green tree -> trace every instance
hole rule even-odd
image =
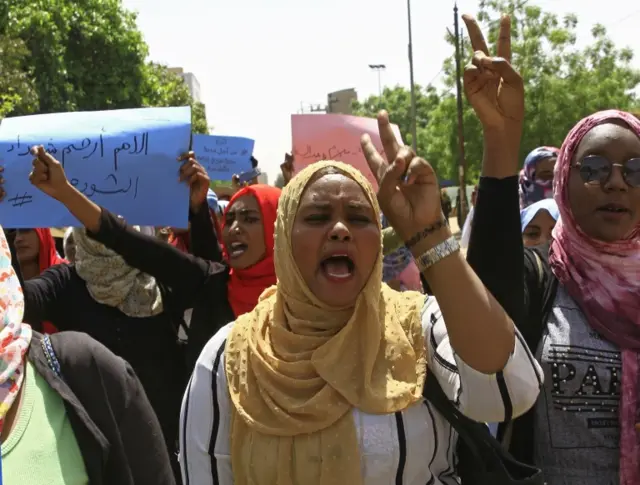
[[[135,22],[135,15],[125,10],[119,0],[5,0],[8,9],[0,24],[0,34],[6,34],[23,40],[31,52],[30,65],[34,71],[34,77],[40,101],[40,112],[49,112],[141,107],[142,101],[139,88],[144,82],[145,61],[148,51]]]
[[[512,43],[513,63],[525,80],[526,109],[521,158],[534,148],[541,145],[560,145],[568,132],[580,119],[596,111],[613,108],[625,110],[631,110],[639,103],[633,91],[640,81],[640,72],[632,67],[633,51],[628,48],[616,48],[603,25],[596,24],[591,30],[591,39],[587,46],[581,49],[575,48],[578,19],[573,13],[561,18],[536,6],[501,0],[490,0],[482,4],[478,18],[489,26],[489,40],[494,42],[498,34],[499,12],[511,12],[513,39]]]
[[[205,134],[209,133],[204,104],[194,101],[187,86],[179,75],[170,71],[166,66],[154,63],[148,63],[145,68],[145,82],[141,90],[142,100],[142,106],[183,106],[190,105],[192,118],[192,132]]]
[[[383,91],[381,96],[372,96],[361,102],[354,102],[352,108],[355,115],[375,118],[380,109],[388,109],[392,122],[398,125],[404,142],[408,145],[412,145],[411,114],[411,98],[410,91],[400,86],[396,86],[392,88],[386,87]],[[426,88],[416,85],[416,99],[417,141],[418,153],[425,154],[428,150],[428,146],[422,130],[432,122],[432,113],[440,102],[440,95],[434,87],[430,86]]]
[[[85,110],[99,110],[156,106],[192,105],[194,117],[194,131],[206,132],[206,118],[203,107],[193,103],[186,87],[176,81],[179,77],[168,72],[165,67],[146,62],[148,49],[136,24],[136,15],[123,7],[120,0],[4,0],[0,6],[0,36],[22,40],[30,54],[22,58],[21,71],[32,74],[39,105],[30,104],[31,113],[42,113]],[[10,110],[10,114],[23,114],[25,110],[18,111]],[[1,90],[3,97],[7,91]]]
[[[0,119],[10,113],[19,114],[24,114],[32,112],[38,109],[39,102],[34,81],[30,72],[24,70],[23,66],[30,53],[21,40],[0,35]]]
[[[499,18],[503,12],[511,13],[512,22],[512,62],[524,78],[526,97],[526,113],[520,157],[524,158],[529,151],[540,145],[560,145],[567,133],[578,120],[596,111],[611,108],[632,110],[638,107],[638,100],[633,90],[640,82],[640,73],[632,67],[633,53],[629,48],[617,48],[608,36],[605,26],[595,25],[591,30],[591,38],[586,47],[576,48],[577,17],[571,14],[561,18],[527,2],[508,0],[486,0],[481,3],[478,19],[488,28],[489,45],[493,44],[498,34]],[[456,73],[453,55],[443,63],[444,85],[442,89],[427,88],[428,92],[434,93],[426,113],[422,111],[426,106],[418,103],[418,149],[434,166],[442,178],[455,179],[458,158],[457,115],[455,92]],[[480,173],[482,153],[482,129],[472,109],[464,99],[463,105],[464,137],[469,182],[473,182]],[[409,116],[409,103],[400,100],[410,99],[407,90],[396,86],[394,97],[385,97],[383,105],[390,111],[392,120],[400,125],[405,141],[410,140],[406,126],[398,122]],[[463,43],[464,65],[471,56],[468,43]],[[453,54],[455,44],[449,31],[446,38]],[[361,105],[371,106],[378,102],[377,97],[371,97]],[[357,113],[371,117],[371,110],[359,109]]]

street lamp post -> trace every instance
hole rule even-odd
[[[408,38],[409,36],[408,50],[410,73],[411,111],[412,144],[413,151],[417,154],[417,137],[416,114],[416,100],[414,79],[413,62],[412,37],[411,7],[410,0],[407,0],[408,26]]]
[[[377,72],[378,79],[379,97],[380,99],[382,96],[381,75],[382,71],[386,70],[386,65],[382,64],[369,64],[369,68]]]
[[[459,219],[463,224],[468,214],[468,206],[466,194],[466,165],[465,154],[463,117],[462,84],[461,80],[462,76],[461,57],[462,53],[461,44],[461,39],[458,20],[458,11],[457,2],[454,5],[454,29],[455,49],[456,71],[456,86],[457,110],[458,132],[458,170],[460,193],[460,206],[458,210],[460,217]]]

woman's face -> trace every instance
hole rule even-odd
[[[294,259],[304,280],[309,288],[319,300],[332,307],[352,307],[364,287],[375,265],[381,246],[381,237],[377,222],[377,217],[362,188],[352,179],[342,174],[330,174],[321,176],[307,186],[302,196],[294,224],[291,241]]]
[[[38,236],[35,230],[31,229],[20,229],[16,231],[15,242],[16,255],[20,263],[31,262],[37,260],[39,255],[40,244]]]
[[[226,214],[222,236],[229,258],[229,263],[232,268],[243,269],[253,266],[266,256],[266,247],[262,217],[258,201],[252,195],[248,194],[237,198],[230,207]]]
[[[588,236],[602,241],[611,242],[625,238],[640,222],[640,188],[632,188],[624,181],[620,166],[614,166],[608,180],[603,183],[585,183],[576,167],[572,167],[569,178],[569,201],[575,221]],[[640,139],[624,124],[611,122],[593,127],[580,142],[572,163],[581,162],[586,156],[595,155],[603,157],[613,163],[624,164],[630,159],[640,157]]]
[[[529,223],[523,232],[523,241],[525,246],[535,246],[543,244],[551,240],[552,231],[557,221],[545,210],[540,210]]]
[[[557,159],[556,157],[548,157],[537,162],[535,169],[535,179],[542,181],[551,181],[553,180],[555,164]]]

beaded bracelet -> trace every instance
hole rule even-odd
[[[442,219],[434,224],[427,227],[415,235],[409,240],[405,243],[406,247],[410,249],[414,246],[420,241],[425,238],[432,233],[438,230],[448,226],[448,220]]]

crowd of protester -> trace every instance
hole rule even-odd
[[[359,171],[339,161],[321,161],[298,170],[289,154],[283,167],[284,190],[250,181],[237,185],[228,201],[214,193],[196,152],[181,156],[180,179],[190,187],[188,228],[135,227],[83,195],[68,180],[61,163],[41,146],[33,147],[32,185],[65,206],[78,222],[57,245],[50,229],[0,230],[0,426],[3,484],[208,485],[461,484],[640,485],[640,360],[640,120],[613,108],[578,120],[560,148],[541,146],[518,161],[525,116],[523,80],[510,63],[510,18],[503,17],[494,57],[473,17],[464,17],[475,54],[463,77],[466,95],[484,129],[484,160],[461,236],[450,229],[451,199],[439,188],[437,175],[428,162],[396,140],[386,111],[377,117],[384,158],[364,134],[361,148],[379,187],[376,191]]]

